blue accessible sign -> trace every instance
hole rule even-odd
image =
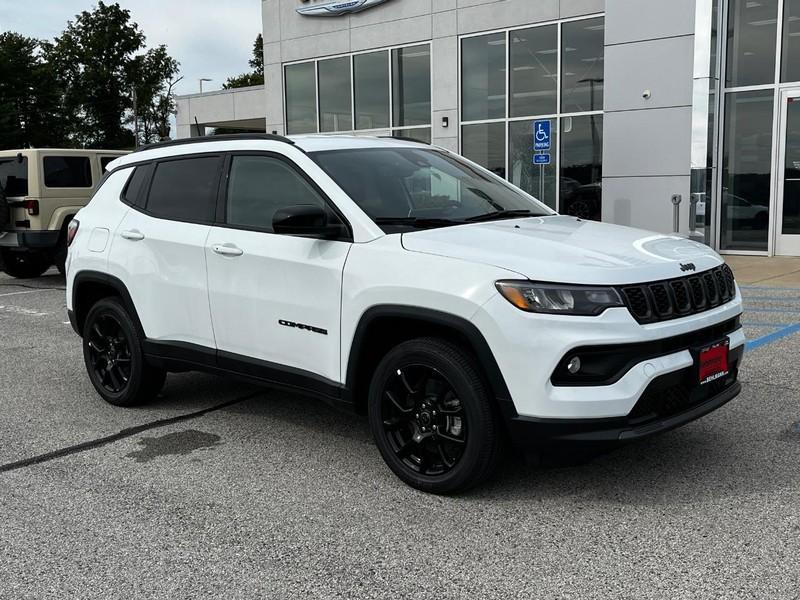
[[[551,149],[551,120],[536,120],[533,124],[534,151],[547,151]]]
[[[549,153],[545,154],[533,154],[533,163],[539,165],[549,165],[551,161],[551,157]]]

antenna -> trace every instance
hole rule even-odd
[[[197,132],[200,133],[200,128],[198,120],[195,114],[194,118]],[[205,127],[203,130],[203,134],[199,136],[201,137],[205,137]]]

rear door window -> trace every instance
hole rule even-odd
[[[200,157],[165,161],[157,164],[153,177],[146,207],[146,211],[156,217],[187,222],[212,223],[216,210],[217,186],[222,163],[222,156],[204,156]]]
[[[92,188],[91,162],[88,156],[48,156],[43,158],[44,179],[45,186],[49,188]]]
[[[22,157],[21,161],[15,157],[0,159],[0,185],[7,197],[20,197],[28,195],[28,161],[27,157]]]

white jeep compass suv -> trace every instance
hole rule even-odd
[[[117,159],[90,204],[79,212],[69,229],[67,304],[70,320],[82,339],[86,367],[97,392],[112,405],[129,406],[150,400],[160,391],[168,371],[204,370],[309,392],[367,414],[378,447],[390,469],[406,483],[429,492],[452,493],[476,484],[494,472],[506,439],[525,449],[554,443],[615,444],[677,427],[722,406],[741,391],[736,377],[744,349],[741,297],[731,271],[711,248],[685,239],[559,215],[494,174],[446,150],[403,140],[315,136],[292,138],[260,135],[204,138],[158,144]]]

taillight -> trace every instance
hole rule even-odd
[[[73,241],[77,233],[79,226],[79,221],[73,218],[68,225],[67,232],[67,246],[69,247]]]
[[[28,215],[35,216],[39,214],[39,201],[34,199],[24,199],[22,203],[23,207],[27,210]]]

